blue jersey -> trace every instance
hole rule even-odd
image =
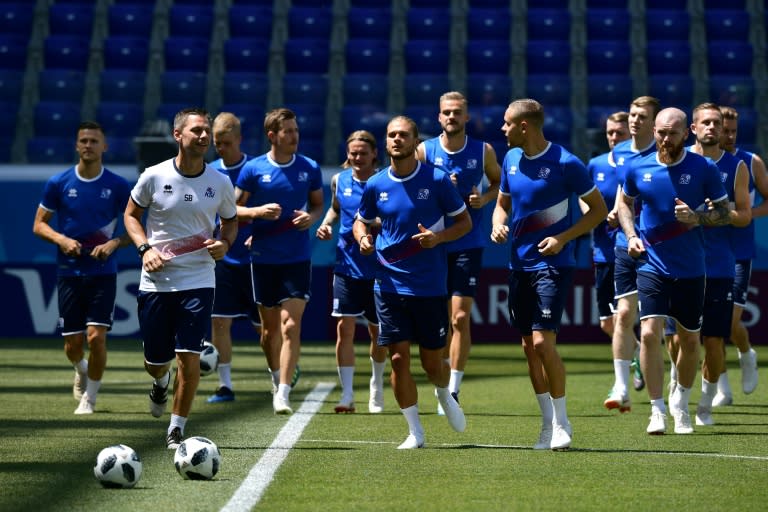
[[[587,166],[590,177],[604,198],[609,210],[613,208],[616,198],[619,181],[617,175],[616,167],[611,158],[611,152],[596,156],[590,160]],[[620,229],[611,227],[605,219],[593,229],[593,261],[600,263],[611,263],[615,261],[614,247],[617,234]]]
[[[468,200],[474,186],[482,193],[484,173],[484,164],[485,146],[484,142],[466,137],[464,146],[456,152],[450,152],[445,149],[440,142],[440,136],[424,141],[425,156],[426,161],[450,174],[456,174],[456,186],[460,195],[468,206]],[[483,234],[482,224],[483,208],[472,208],[467,206],[473,222],[472,230],[461,238],[446,245],[446,251],[453,252],[476,248],[484,248],[487,244],[488,236]],[[449,218],[446,223],[447,227],[451,225],[453,221]]]
[[[755,230],[754,219],[746,227],[739,227],[731,226],[731,247],[734,252],[736,260],[749,260],[755,257],[756,252],[755,239]],[[756,192],[752,167],[753,158],[754,154],[742,149],[737,149],[735,155],[737,159],[744,161],[749,171],[749,185],[750,207],[755,205]]]
[[[389,167],[369,179],[363,192],[358,215],[363,222],[370,223],[378,216],[381,220],[381,230],[375,242],[378,263],[375,276],[375,288],[384,292],[426,297],[447,295],[447,257],[444,243],[430,249],[424,249],[412,237],[419,232],[418,223],[433,231],[444,230],[444,216],[456,216],[467,208],[447,174],[431,165],[419,161],[414,172],[404,178],[396,176]]]
[[[223,261],[232,264],[246,264],[250,263],[250,256],[249,251],[245,244],[246,239],[250,236],[250,231],[248,228],[250,225],[250,221],[240,221],[238,225],[238,234],[232,245],[223,259]],[[221,158],[210,163],[211,166],[229,177],[234,187],[244,165],[254,157],[244,154],[238,163],[228,167]],[[250,200],[247,206],[251,206],[253,202]]]
[[[637,271],[652,273],[675,278],[699,277],[705,275],[704,245],[701,227],[677,221],[675,217],[675,198],[679,198],[693,210],[705,208],[705,199],[710,197],[713,201],[724,200],[727,196],[721,182],[719,170],[711,160],[685,150],[680,161],[671,165],[659,163],[656,153],[634,160],[626,175],[623,191],[627,196],[643,200],[639,233],[643,237],[648,259]]]
[[[360,253],[359,247],[352,234],[352,228],[355,218],[366,183],[358,180],[354,177],[352,169],[348,169],[337,173],[335,197],[340,207],[338,241],[337,239],[335,273],[359,279],[372,280],[374,276],[376,264],[376,259],[374,255],[364,255]]]
[[[735,259],[731,244],[732,225],[704,227],[705,258],[706,276],[714,278],[733,278],[735,274]],[[730,153],[722,151],[721,157],[715,162],[719,170],[721,182],[728,196],[729,202],[733,209],[735,201],[735,179],[738,165],[741,161]]]
[[[282,209],[280,217],[276,220],[255,219],[252,224],[251,262],[263,264],[277,264],[303,262],[311,260],[311,251],[309,230],[297,231],[292,222],[295,210],[307,210],[308,196],[312,192],[322,188],[322,171],[315,161],[300,154],[295,154],[288,164],[279,164],[272,160],[267,153],[246,162],[235,185],[242,190],[250,193],[249,204],[260,205],[271,203],[278,203]]]
[[[112,239],[118,223],[118,219],[122,219],[130,194],[131,187],[125,179],[104,168],[98,176],[92,179],[84,179],[77,174],[75,166],[53,176],[46,182],[40,206],[44,209],[57,214],[57,231],[81,243],[81,257],[71,257],[57,250],[57,272],[59,276],[100,275],[117,273],[116,257],[114,252],[107,260],[100,260],[89,257],[90,250]]]
[[[612,150],[613,160],[616,166],[617,176],[620,185],[624,185],[627,170],[630,166],[633,159],[643,157],[656,152],[656,145],[655,140],[646,147],[639,150],[633,147],[633,141],[630,139],[616,144]],[[624,248],[628,247],[627,239],[623,231],[619,228],[614,245]],[[638,220],[642,206],[642,200],[636,200],[635,205],[635,221],[636,229],[639,229]]]
[[[530,271],[551,267],[571,267],[575,265],[573,243],[569,242],[557,255],[543,256],[539,253],[538,245],[544,238],[561,233],[572,225],[574,216],[571,211],[571,196],[582,197],[596,188],[584,164],[575,156],[557,144],[549,143],[544,151],[532,157],[525,155],[521,148],[513,148],[507,152],[502,167],[500,193],[511,197],[511,214],[509,238],[512,244],[509,269]]]

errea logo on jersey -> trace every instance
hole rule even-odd
[[[605,173],[601,172],[597,172],[599,173],[596,176],[596,180],[601,182],[605,181]]]
[[[516,173],[517,167],[515,166],[511,166],[508,173],[511,175],[515,175]]]
[[[642,179],[643,182],[651,182],[652,178],[652,177],[651,173],[644,173]]]
[[[434,163],[435,166],[442,166],[444,163],[442,157],[439,156],[435,158]]]
[[[379,200],[382,201],[388,201],[388,193],[386,192],[381,192],[379,195]]]
[[[271,175],[267,174],[261,176],[261,182],[264,183],[271,183]]]
[[[691,175],[689,174],[683,174],[680,176],[679,183],[682,184],[690,184],[691,180]]]
[[[618,161],[615,163],[620,166],[624,165],[625,160],[624,157],[620,157]]]
[[[543,167],[539,169],[538,173],[538,177],[544,179],[548,178],[549,177],[551,173],[551,169],[547,167]]]
[[[351,197],[352,195],[352,188],[348,187],[342,191],[342,195],[346,197]]]
[[[69,189],[68,193],[68,197],[71,198],[77,198],[78,196],[77,189],[71,188],[73,189]]]
[[[428,189],[419,189],[417,195],[417,199],[421,200],[425,200],[429,199],[430,194],[430,190]]]

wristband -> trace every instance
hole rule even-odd
[[[139,246],[138,246],[137,250],[140,258],[143,258],[143,256],[148,250],[152,248],[152,246],[148,243],[144,243]]]

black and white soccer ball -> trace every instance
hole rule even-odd
[[[211,343],[206,340],[203,344],[204,348],[200,355],[200,370],[201,376],[206,376],[216,371],[219,359],[219,354],[217,348]]]
[[[200,436],[196,436],[185,439],[176,450],[174,458],[174,464],[177,471],[183,478],[191,480],[211,480],[218,472],[220,467],[221,457],[218,447],[210,439]]]
[[[105,488],[130,488],[134,487],[141,477],[142,471],[142,463],[138,454],[131,448],[122,444],[118,444],[104,448],[99,453],[93,470],[95,476]]]

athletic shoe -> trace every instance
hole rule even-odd
[[[88,394],[84,393],[77,408],[74,412],[75,415],[86,415],[94,413],[94,409],[95,403],[90,400]]]
[[[299,365],[297,364],[294,371],[291,382],[291,384],[290,384],[292,388],[295,387],[300,378],[301,374],[301,371]]]
[[[172,450],[176,450],[179,446],[183,440],[183,435],[179,427],[174,427],[168,435],[167,434],[166,443],[167,449]]]
[[[697,408],[695,418],[695,422],[697,426],[704,426],[713,425],[716,423],[712,417],[712,411],[710,407],[704,407],[700,405]]]
[[[649,424],[646,430],[648,434],[653,435],[662,435],[666,433],[666,414],[657,411],[653,411],[651,415]]]
[[[551,423],[547,423],[542,425],[542,426],[538,440],[533,447],[534,450],[538,450],[551,449],[551,444],[553,433],[553,427]]]
[[[460,406],[458,400],[458,395],[454,391],[445,401],[445,403],[441,403],[447,419],[452,428],[457,432],[463,432],[466,427],[466,420],[463,411]],[[437,389],[435,389],[435,394],[439,397],[437,393]]]
[[[220,386],[213,395],[212,395],[207,399],[207,403],[231,402],[235,400],[235,395],[233,391],[228,387],[224,386]]]
[[[742,374],[741,377],[743,393],[747,394],[751,394],[756,388],[758,384],[758,378],[757,355],[754,349],[751,348],[747,353],[743,354],[739,351],[739,362]]]
[[[677,434],[691,434],[694,430],[692,426],[690,416],[688,411],[683,409],[679,409],[674,411],[673,415],[674,421],[674,432]]]
[[[288,400],[286,400],[280,397],[276,392],[273,396],[273,405],[274,413],[280,415],[289,415],[293,413],[293,411]]]
[[[335,413],[355,413],[355,408],[354,401],[351,400],[347,402],[340,401],[334,409]]]
[[[570,446],[572,438],[572,430],[570,424],[562,425],[558,424],[554,424],[553,427],[550,445],[551,450],[556,451],[561,451],[568,450]]]
[[[75,370],[75,374],[73,386],[73,396],[75,400],[79,402],[82,398],[87,386],[88,380],[87,374],[81,374]]]
[[[382,413],[384,409],[383,390],[382,388],[375,385],[372,377],[369,384],[370,394],[369,403],[368,407],[369,413],[375,414]]]
[[[620,413],[625,413],[631,411],[631,401],[629,397],[624,397],[619,393],[612,389],[608,396],[604,402],[604,407],[609,410],[618,409]]]
[[[719,389],[715,396],[714,395],[712,406],[714,407],[729,406],[733,404],[733,399],[732,395],[723,393]]]
[[[161,387],[153,382],[152,389],[149,394],[150,405],[150,413],[157,418],[162,416],[165,411],[167,403],[167,387]]]
[[[645,387],[645,382],[644,377],[641,370],[640,365],[639,359],[637,357],[633,358],[630,366],[633,373],[633,386],[636,391],[642,391]]]
[[[425,443],[423,436],[418,437],[413,434],[409,434],[409,435],[403,443],[399,445],[397,449],[401,450],[406,449],[418,449],[424,447]]]

